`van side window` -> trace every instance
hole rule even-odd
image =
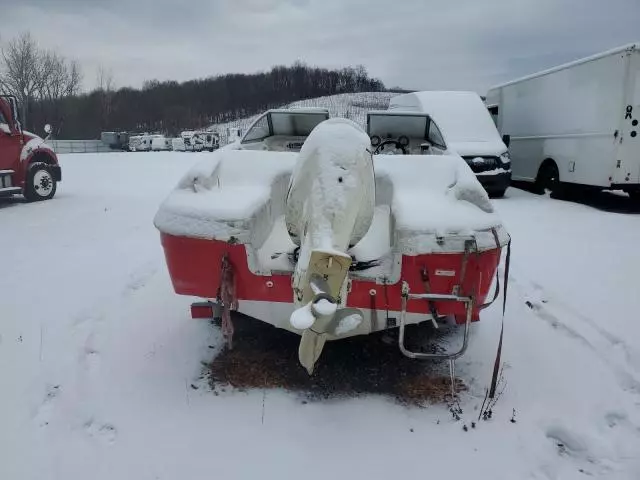
[[[489,107],[488,110],[492,118],[492,119],[496,125],[497,127],[497,123],[499,114],[499,107],[497,106],[491,106],[493,107]]]
[[[430,121],[428,139],[430,143],[439,148],[446,149],[445,142],[439,129],[435,122],[432,120]]]

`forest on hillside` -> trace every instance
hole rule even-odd
[[[107,71],[99,70],[96,88],[89,92],[81,92],[82,76],[81,65],[57,52],[41,48],[29,33],[25,33],[0,46],[0,93],[16,95],[21,106],[21,120],[24,128],[40,133],[46,123],[52,124],[54,137],[68,139],[84,139],[99,138],[101,131],[156,132],[176,136],[181,130],[206,128],[212,125],[250,116],[268,109],[304,99],[337,94],[386,90],[382,81],[370,77],[364,66],[331,69],[309,66],[299,61],[290,66],[275,66],[268,71],[249,74],[227,74],[182,82],[152,80],[145,82],[141,88],[114,88],[112,75]]]
[[[335,94],[368,91],[382,91],[385,87],[380,80],[370,78],[364,67],[346,68],[335,70],[307,66],[299,62],[291,66],[276,66],[267,72],[251,74],[230,74],[179,83],[174,81],[146,81],[142,89],[123,88],[116,90],[101,88],[87,94],[70,96],[62,102],[60,119],[48,119],[46,109],[40,110],[36,104],[31,118],[37,123],[50,121],[58,126],[57,137],[62,138],[98,138],[100,131],[157,132],[172,135],[178,134],[181,130],[202,128],[255,114],[271,108],[302,99]]]

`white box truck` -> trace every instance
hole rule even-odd
[[[513,179],[518,181],[533,182],[538,190],[565,191],[571,189],[614,189],[627,191],[632,197],[640,198],[640,82],[640,44],[634,44],[618,48],[509,82],[490,89],[486,98],[486,105],[493,116],[499,131],[509,139]]]
[[[465,160],[487,192],[493,197],[502,197],[510,184],[511,174],[510,160],[507,146],[501,138],[482,99],[477,93],[468,91],[424,91],[405,94],[391,98],[388,110],[426,113],[433,119],[440,129],[448,150],[456,152]]]

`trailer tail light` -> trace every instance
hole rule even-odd
[[[213,319],[216,311],[216,303],[208,301],[204,301],[202,302],[195,302],[191,304],[191,317],[194,319]]]

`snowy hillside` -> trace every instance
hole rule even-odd
[[[366,112],[372,110],[387,110],[390,99],[399,94],[390,92],[361,92],[357,93],[342,94],[315,98],[298,101],[287,105],[283,105],[282,108],[319,107],[328,108],[332,117],[342,117],[351,119],[358,123],[364,127],[366,119]],[[220,132],[222,143],[226,143],[227,128],[239,128],[244,133],[251,124],[260,114],[226,123],[212,125],[212,128]]]

